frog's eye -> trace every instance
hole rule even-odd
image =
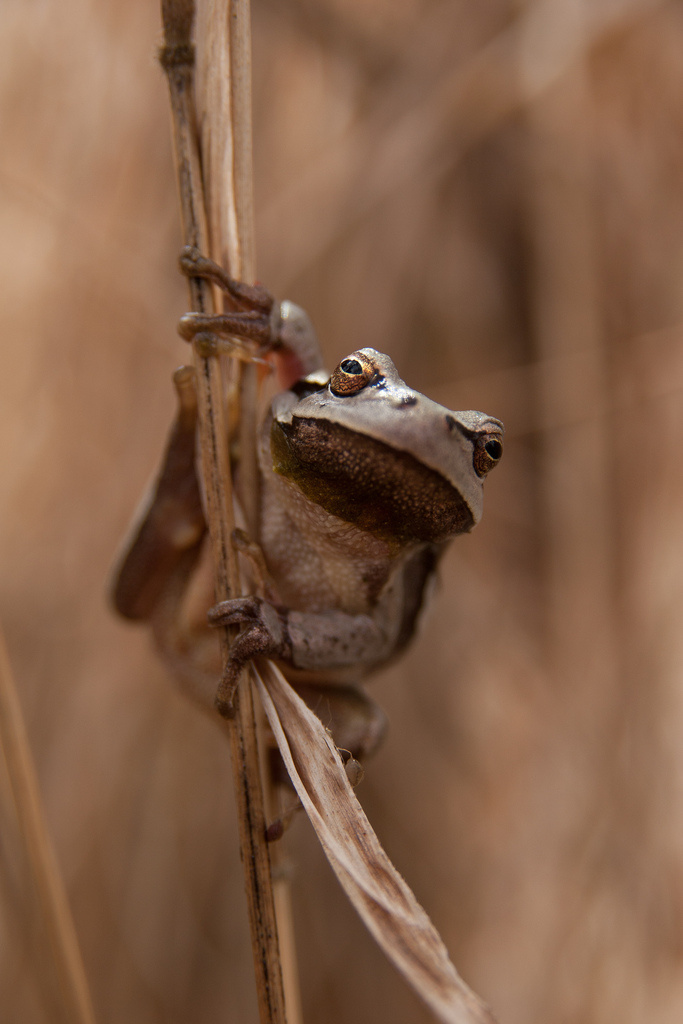
[[[479,476],[485,476],[501,459],[503,452],[502,438],[497,434],[486,434],[476,439],[473,458],[474,469]]]
[[[356,352],[342,360],[331,376],[329,384],[331,392],[342,397],[356,394],[377,377],[377,370],[373,363],[361,352]]]

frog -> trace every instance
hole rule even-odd
[[[325,370],[317,336],[305,310],[288,300],[278,303],[264,287],[235,281],[217,264],[189,246],[181,253],[180,268],[187,276],[209,280],[228,294],[232,310],[218,315],[190,313],[181,318],[178,332],[207,355],[225,352],[276,364],[279,384],[265,406],[258,438],[259,513],[254,537],[240,525],[233,538],[252,592],[214,602],[205,513],[197,461],[197,400],[192,367],[182,367],[173,375],[179,406],[159,472],[120,558],[112,589],[113,606],[125,619],[149,622],[162,657],[187,691],[204,703],[221,676],[217,625],[237,627],[225,673],[230,693],[247,663],[268,657],[277,663],[291,685],[330,730],[338,747],[357,759],[370,757],[385,736],[386,716],[364,688],[368,677],[403,654],[413,637],[440,560],[451,539],[470,532],[481,519],[484,480],[502,458],[504,426],[499,419],[478,411],[451,411],[403,382],[390,356],[369,346],[346,353],[331,374]],[[239,463],[234,475],[238,509],[241,485]]]

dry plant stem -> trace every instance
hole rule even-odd
[[[253,283],[256,276],[253,199],[251,88],[251,26],[248,0],[198,0],[196,30],[195,102],[200,130],[202,165],[211,256],[236,279]],[[256,365],[226,359],[228,373],[239,375],[240,393],[240,498],[250,537],[258,537],[259,486],[257,456],[258,403]],[[269,849],[273,874],[273,887],[287,1016],[289,1024],[300,1024],[302,1017],[290,889],[284,844],[277,844]],[[262,773],[265,787],[265,804],[268,821],[275,816],[275,801],[267,765]]]
[[[26,857],[37,893],[44,927],[52,949],[61,991],[65,1019],[74,1024],[94,1024],[95,1019],[79,946],[64,886],[43,814],[36,774],[31,755],[20,705],[12,674],[3,634],[0,629],[0,740],[5,758]]]
[[[255,266],[252,155],[251,78],[251,41],[249,0],[199,0],[197,5],[195,90],[207,215],[210,255],[236,279],[252,283],[255,279]],[[255,366],[228,360],[228,373],[238,375],[241,395],[240,412],[240,447],[241,500],[250,535],[257,536],[259,486],[256,451],[257,411],[257,379]]]
[[[234,717],[225,722],[230,737],[234,780],[239,819],[241,849],[250,922],[260,1020],[264,1024],[284,1024],[286,1018],[269,855],[265,837],[265,819],[251,687],[244,677],[234,703]],[[204,199],[194,107],[194,57],[191,44],[194,5],[189,2],[162,0],[165,43],[160,59],[169,79],[184,238],[184,242],[209,252]],[[201,454],[209,530],[213,549],[216,597],[220,601],[239,592],[236,561],[230,542],[233,520],[220,362],[214,358],[204,359],[195,352],[197,376]],[[208,312],[213,306],[210,287],[206,282],[190,280],[191,307],[198,312]],[[227,662],[230,640],[228,630],[220,630],[223,665]]]

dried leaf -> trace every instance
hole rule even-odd
[[[255,678],[269,722],[291,779],[329,860],[343,887],[366,925],[386,954],[440,1020],[448,1024],[496,1024],[492,1013],[461,979],[451,962],[444,944],[422,907],[386,855],[349,783],[339,754],[327,730],[298,696],[276,667],[270,664]]]

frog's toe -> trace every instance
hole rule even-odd
[[[216,707],[224,717],[231,717],[234,713],[233,699],[241,671],[249,662],[258,657],[281,658],[286,657],[288,650],[286,633],[274,609],[263,602],[267,610],[263,619],[252,621],[239,633],[232,643],[228,661],[216,695]],[[229,624],[239,621],[244,621],[244,612],[241,618],[229,616],[238,616],[241,611],[218,612],[220,624]],[[257,612],[263,612],[262,606]]]
[[[259,656],[280,658],[284,652],[284,639],[281,630],[272,630],[262,623],[258,622],[244,628],[234,640],[230,650],[230,663],[234,662],[239,669],[249,661]]]
[[[258,621],[260,617],[260,607],[262,603],[254,595],[226,600],[218,603],[209,610],[207,616],[210,625],[215,626],[240,625],[250,621]]]

